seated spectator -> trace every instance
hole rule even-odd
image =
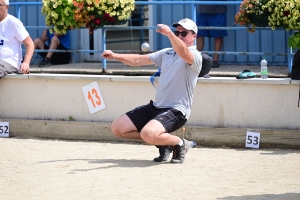
[[[7,74],[20,72],[24,74],[29,74],[30,63],[34,50],[34,45],[32,40],[24,26],[22,22],[17,18],[9,14],[8,13],[9,4],[9,0],[0,0],[0,31],[1,29],[0,36],[0,79]],[[21,45],[23,44],[26,50],[24,58],[22,63],[22,50]]]
[[[67,34],[62,35],[62,34],[53,33],[51,34],[49,30],[50,29],[45,29],[42,34],[40,38],[35,38],[34,43],[35,49],[39,49],[44,50],[42,49],[49,50],[69,50],[70,48],[70,35],[68,31]],[[68,64],[70,61],[71,57],[71,53],[69,52],[39,52],[38,54],[42,56],[44,58],[38,66],[40,67],[44,67],[52,65],[64,64]],[[44,43],[48,41],[48,45]]]

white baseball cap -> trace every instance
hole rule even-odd
[[[177,27],[179,25],[183,27],[187,30],[191,30],[195,32],[197,34],[198,29],[196,24],[195,23],[195,22],[190,19],[186,18],[183,19],[179,21],[180,22],[174,23],[172,25],[173,27]]]

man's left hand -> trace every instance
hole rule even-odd
[[[29,74],[30,73],[29,68],[30,68],[28,63],[24,62],[22,64],[21,62],[20,68],[23,74]]]

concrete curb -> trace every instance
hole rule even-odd
[[[110,70],[104,71],[101,69],[31,69],[31,73],[43,73],[64,74],[79,74],[100,75],[114,75],[135,76],[151,76],[155,74],[157,70],[138,70],[140,71],[134,70]],[[236,72],[214,72],[212,71],[208,74],[212,77],[235,77],[240,73]],[[271,78],[286,78],[289,76],[284,74],[280,74],[270,73],[268,77]],[[260,77],[259,73],[256,77]]]
[[[197,142],[198,146],[211,147],[222,147],[241,148],[245,148],[245,144],[247,131],[254,131],[260,133],[260,148],[300,149],[300,130],[284,130],[262,129],[232,128],[219,128],[211,127],[191,126],[187,125],[173,133],[174,134]],[[35,120],[11,119],[1,119],[0,121],[9,122],[10,126],[10,137],[32,137],[54,139],[79,140],[102,141],[130,141],[125,139],[117,138],[111,133],[110,126],[111,123],[101,122],[88,122],[66,121]]]
[[[102,69],[103,65],[102,62],[90,63],[72,63],[64,65],[51,65],[50,67],[40,68],[34,64],[30,68],[30,73],[47,73],[70,74],[90,74],[105,75],[103,74],[112,75],[139,76],[151,76],[157,71],[157,67],[153,65],[146,66],[136,67],[129,66],[122,63],[110,61],[111,62],[107,62],[106,71]],[[242,71],[246,69],[250,70],[257,74],[257,77],[260,77],[260,66],[238,65],[221,65],[221,68],[212,68],[209,73],[210,76],[215,77],[235,77]],[[269,74],[269,78],[287,78],[289,75],[287,66],[268,66]]]

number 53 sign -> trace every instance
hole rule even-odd
[[[94,113],[106,108],[103,98],[98,85],[96,81],[82,87],[83,92],[90,112],[90,114],[94,114]]]
[[[260,140],[260,133],[248,131],[247,130],[246,141],[245,147],[254,148],[259,148]]]

